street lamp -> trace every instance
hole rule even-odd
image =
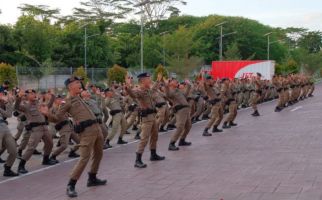
[[[165,36],[168,32],[169,34],[169,31],[165,31],[161,33],[160,32],[160,36],[163,36],[163,65],[165,68]]]
[[[140,50],[141,58],[140,64],[141,66],[141,72],[143,72],[143,63],[144,59],[143,55],[144,51],[143,53],[144,39],[144,32],[143,34],[144,28],[144,15],[143,6],[149,3],[151,3],[150,0],[145,0],[147,1],[144,1],[133,6],[136,7],[140,7],[141,11],[140,10],[141,16],[141,32],[140,30],[141,38]]]
[[[270,43],[271,45],[270,40],[270,35],[274,32],[270,32],[268,33],[267,33],[263,36],[267,36],[267,60],[270,60]]]
[[[87,74],[87,42],[88,38],[90,38],[101,34],[96,33],[98,34],[92,34],[94,35],[87,36],[87,25],[90,23],[86,23],[84,24],[78,28],[83,28],[84,26],[84,66],[86,74]]]
[[[226,21],[224,22],[223,22],[219,24],[215,25],[215,27],[220,26],[220,35],[219,50],[219,59],[221,62],[222,58],[222,55],[223,51],[222,53],[223,46],[222,48],[223,44],[222,45],[223,41],[223,25],[227,23]]]

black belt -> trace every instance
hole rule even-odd
[[[132,104],[128,107],[129,111],[133,112],[137,106],[137,104]]]
[[[166,102],[161,102],[163,103],[158,103],[155,105],[157,108],[161,108],[162,106],[166,105]]]
[[[48,122],[39,122],[41,123],[37,122],[32,122],[25,126],[26,130],[29,131],[36,127],[47,125],[48,125]]]
[[[103,122],[102,118],[97,118],[97,123],[102,124]]]
[[[148,115],[156,113],[156,111],[157,110],[153,109],[148,108],[150,109],[139,110],[139,115],[142,119],[142,117],[147,117]]]
[[[64,121],[57,123],[55,126],[56,131],[59,131],[66,125],[71,121],[69,120],[64,120]]]
[[[221,101],[221,99],[217,98],[207,101],[212,105],[214,105]]]
[[[122,110],[111,110],[110,113],[113,117],[115,115],[122,112]]]
[[[90,119],[91,120],[86,120],[81,122],[77,125],[74,126],[74,131],[77,133],[81,133],[88,127],[92,126],[94,124],[99,123],[97,119],[94,120]]]
[[[189,105],[177,105],[174,107],[174,111],[175,113],[184,108],[189,107]]]

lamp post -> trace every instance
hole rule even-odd
[[[163,38],[163,65],[165,68],[165,36],[168,32],[169,34],[169,31],[165,31],[161,33],[160,32],[160,36],[164,37]]]
[[[271,45],[270,39],[270,35],[274,32],[270,32],[268,33],[267,33],[263,36],[267,36],[267,60],[270,60],[270,43]]]
[[[220,26],[220,35],[219,50],[219,59],[221,62],[222,58],[222,55],[223,51],[222,53],[223,46],[222,48],[223,44],[223,25],[227,23],[228,22],[223,22],[221,23],[216,25],[215,27]]]
[[[95,36],[100,35],[99,33],[88,36],[87,35],[87,25],[90,23],[87,23],[83,25],[78,28],[83,28],[84,26],[84,66],[86,74],[87,74],[87,42],[88,38],[94,37]]]
[[[133,6],[135,7],[139,7],[141,11],[139,12],[141,15],[141,28],[140,33],[141,37],[140,48],[140,62],[141,72],[143,72],[144,68],[143,64],[144,60],[144,54],[143,56],[144,50],[143,52],[144,44],[144,15],[143,6],[151,2],[149,1],[151,0],[148,0],[144,1]]]

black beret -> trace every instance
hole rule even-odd
[[[64,95],[59,94],[55,96],[57,97],[55,98],[59,99],[63,99],[64,97]]]
[[[209,74],[207,77],[206,75],[206,80],[211,80],[212,78]]]
[[[261,73],[257,73],[257,76],[262,77],[262,74]]]
[[[64,83],[66,87],[71,83],[75,81],[79,81],[83,80],[83,78],[75,76],[73,76],[71,77],[67,79],[66,79]]]
[[[33,89],[29,89],[24,92],[27,94],[31,93],[35,93],[37,92]]]
[[[140,74],[136,77],[139,79],[149,77],[151,76],[146,72]]]

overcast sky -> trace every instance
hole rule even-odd
[[[186,0],[189,4],[180,7],[182,14],[186,14],[198,16],[205,16],[211,14],[216,14],[232,16],[241,16],[257,20],[265,24],[275,27],[302,27],[314,30],[318,30],[322,31],[322,0]],[[0,8],[2,12],[0,15],[0,23],[15,23],[20,14],[20,13],[17,7],[21,4],[25,3],[32,4],[44,4],[61,9],[61,14],[71,14],[72,8],[79,5],[80,0],[0,0]]]

